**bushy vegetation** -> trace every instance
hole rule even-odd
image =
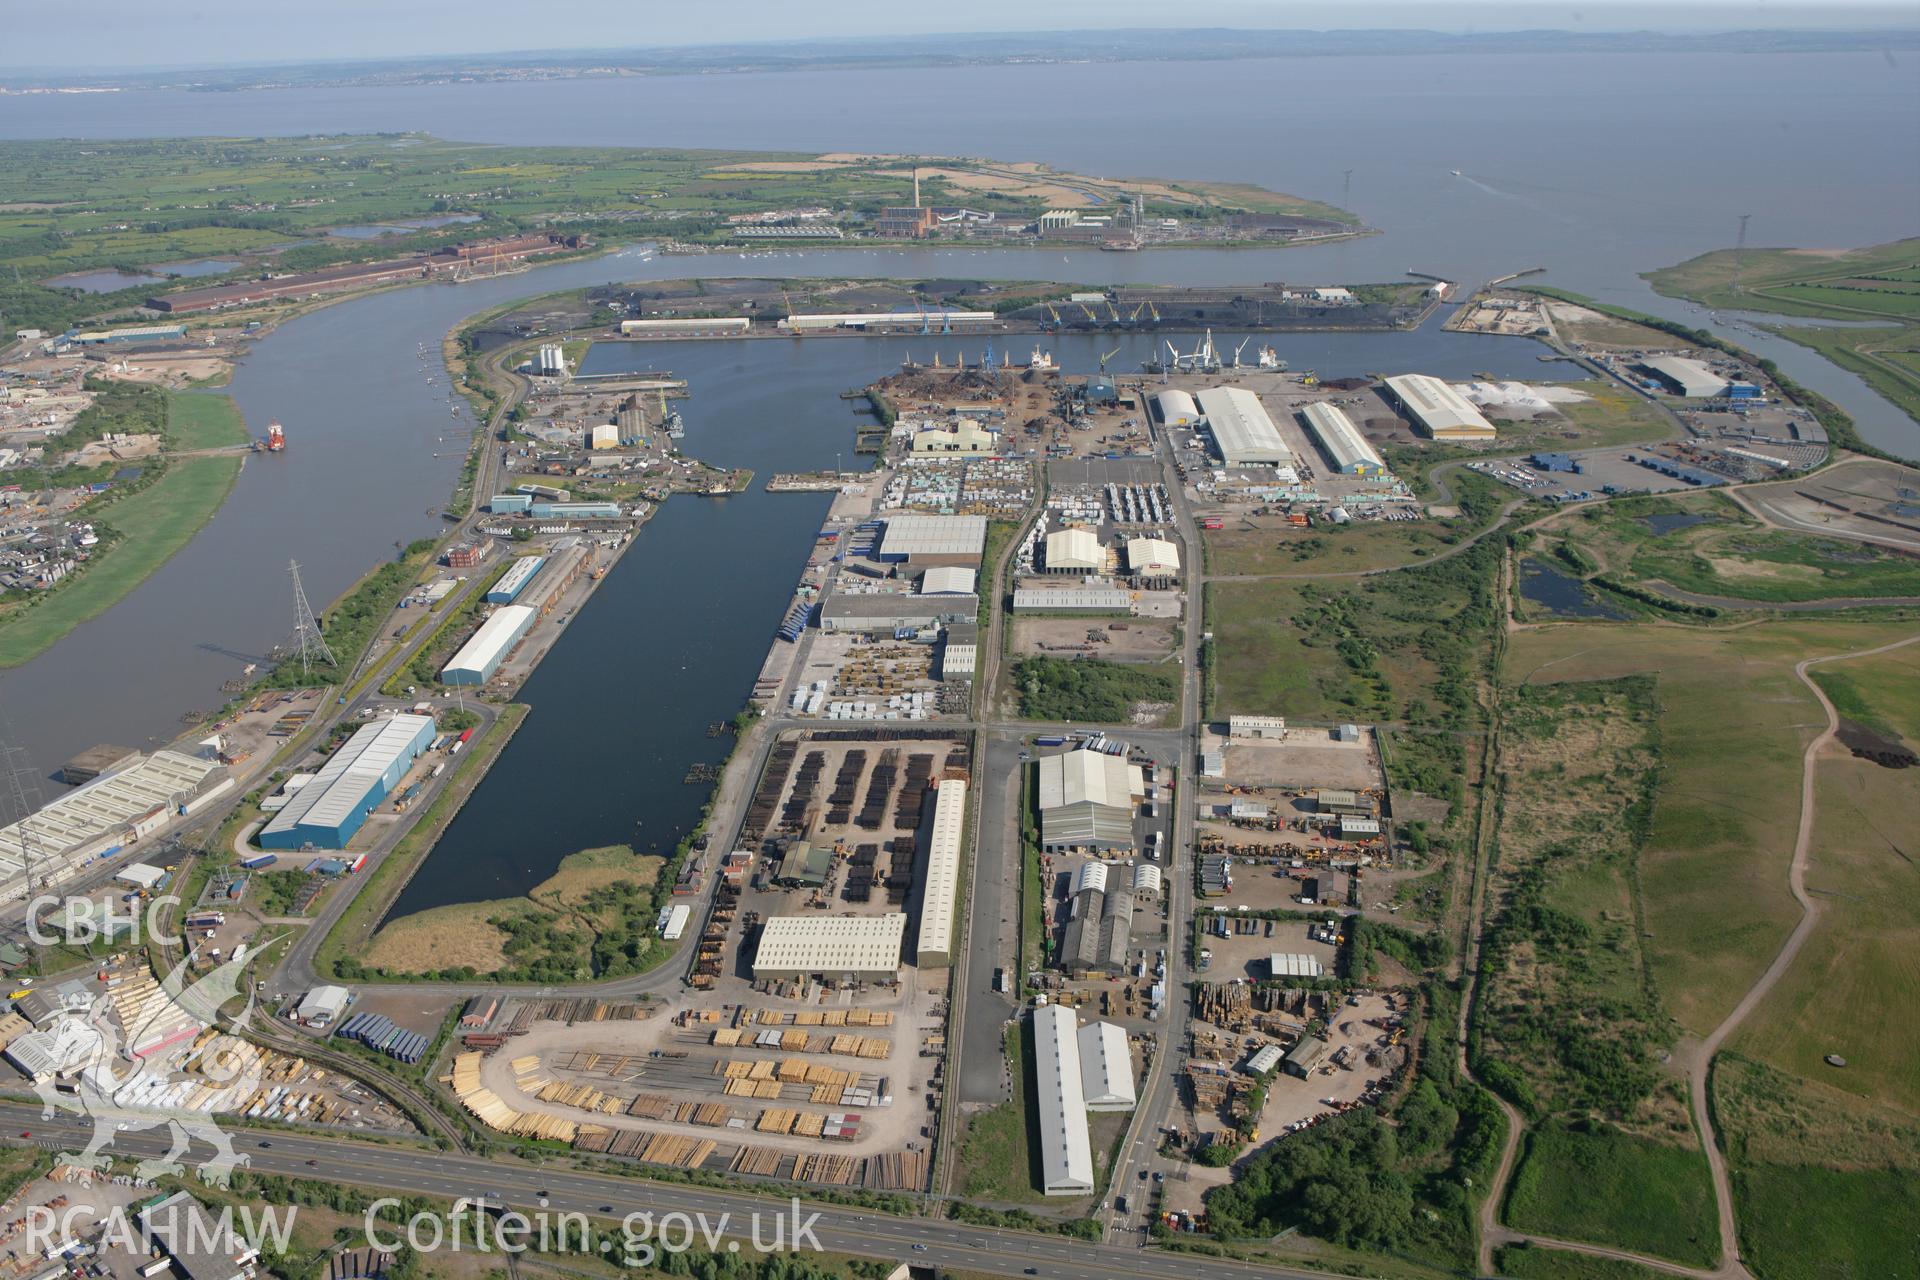
[[[362,579],[349,594],[318,618],[322,633],[336,661],[332,664],[320,663],[306,674],[297,662],[281,662],[261,680],[266,688],[292,688],[339,684],[352,672],[374,637],[375,629],[389,616],[401,598],[417,580],[433,551],[434,541],[422,538],[406,546],[397,559],[382,565]]]
[[[1029,719],[1101,723],[1125,723],[1131,718],[1137,702],[1169,703],[1178,699],[1178,687],[1175,675],[1155,669],[1121,665],[1098,660],[1067,660],[1040,657],[1023,659],[1014,665],[1013,676],[1021,715]]]

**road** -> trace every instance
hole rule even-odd
[[[727,1214],[728,1234],[750,1249],[750,1217],[762,1214],[764,1240],[772,1237],[771,1215],[793,1216],[787,1198],[664,1182],[650,1182],[529,1163],[507,1156],[474,1157],[399,1145],[381,1145],[344,1138],[247,1129],[225,1126],[254,1171],[446,1199],[483,1195],[532,1215],[544,1195],[548,1211],[615,1217],[637,1212],[703,1214],[717,1227]],[[1160,1279],[1175,1270],[1193,1280],[1327,1280],[1321,1273],[1273,1268],[1196,1255],[1171,1256],[1158,1252],[928,1218],[889,1215],[865,1209],[809,1203],[798,1213],[801,1222],[818,1213],[812,1232],[827,1251],[1005,1276],[1035,1275],[1056,1280]],[[0,1126],[11,1146],[37,1144],[59,1150],[77,1150],[91,1134],[91,1120],[66,1115],[44,1120],[37,1105],[0,1102]],[[170,1141],[162,1130],[116,1134],[116,1153],[141,1158],[164,1154]]]

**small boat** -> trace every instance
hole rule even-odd
[[[1457,177],[1464,176],[1461,170],[1457,169],[1450,170],[1451,175]]]

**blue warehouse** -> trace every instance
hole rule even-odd
[[[265,850],[295,850],[305,848],[344,849],[365,820],[421,756],[435,737],[435,725],[431,716],[403,714],[361,728],[338,749],[317,774],[259,833],[255,842]]]
[[[485,599],[488,603],[511,604],[531,582],[545,562],[545,556],[528,556],[515,561],[486,594]]]

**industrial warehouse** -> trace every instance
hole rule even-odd
[[[1337,472],[1364,477],[1376,477],[1386,473],[1386,465],[1378,453],[1354,425],[1350,417],[1339,406],[1324,402],[1311,402],[1301,412],[1301,417]]]
[[[495,611],[442,669],[441,680],[448,685],[484,685],[492,678],[502,662],[530,629],[538,615],[535,609],[524,605],[506,605]]]
[[[963,841],[966,815],[967,783],[963,778],[947,778],[936,785],[933,818],[928,830],[928,850],[925,874],[919,889],[922,898],[916,934],[915,963],[922,968],[950,965],[955,957],[956,913],[964,852]]]
[[[165,828],[176,816],[189,815],[234,787],[220,763],[165,749],[101,775],[0,831],[0,901],[17,901],[34,891],[46,889],[94,860],[109,857]]]
[[[1390,396],[1429,437],[1437,441],[1462,442],[1492,442],[1496,437],[1495,428],[1470,401],[1445,380],[1422,374],[1405,374],[1386,378],[1385,385]]]
[[[1240,387],[1212,387],[1198,393],[1198,407],[1221,459],[1229,466],[1267,465],[1288,467],[1294,458],[1257,394]]]
[[[404,714],[359,729],[327,761],[314,778],[260,830],[254,842],[263,849],[294,850],[308,848],[343,850],[371,812],[411,768],[434,740],[435,725],[431,716]]]
[[[1042,848],[1052,853],[1070,850],[1131,851],[1135,846],[1133,827],[1135,804],[1145,792],[1140,767],[1119,756],[1082,748],[1041,757],[1037,765]]]
[[[1034,1009],[1032,1019],[1035,1049],[1033,1066],[1035,1094],[1038,1101],[1043,1193],[1051,1196],[1089,1195],[1096,1189],[1088,1111],[1131,1111],[1136,1104],[1135,1070],[1126,1032],[1114,1024],[1099,1022],[1080,1025],[1074,1010],[1054,1003]]]

